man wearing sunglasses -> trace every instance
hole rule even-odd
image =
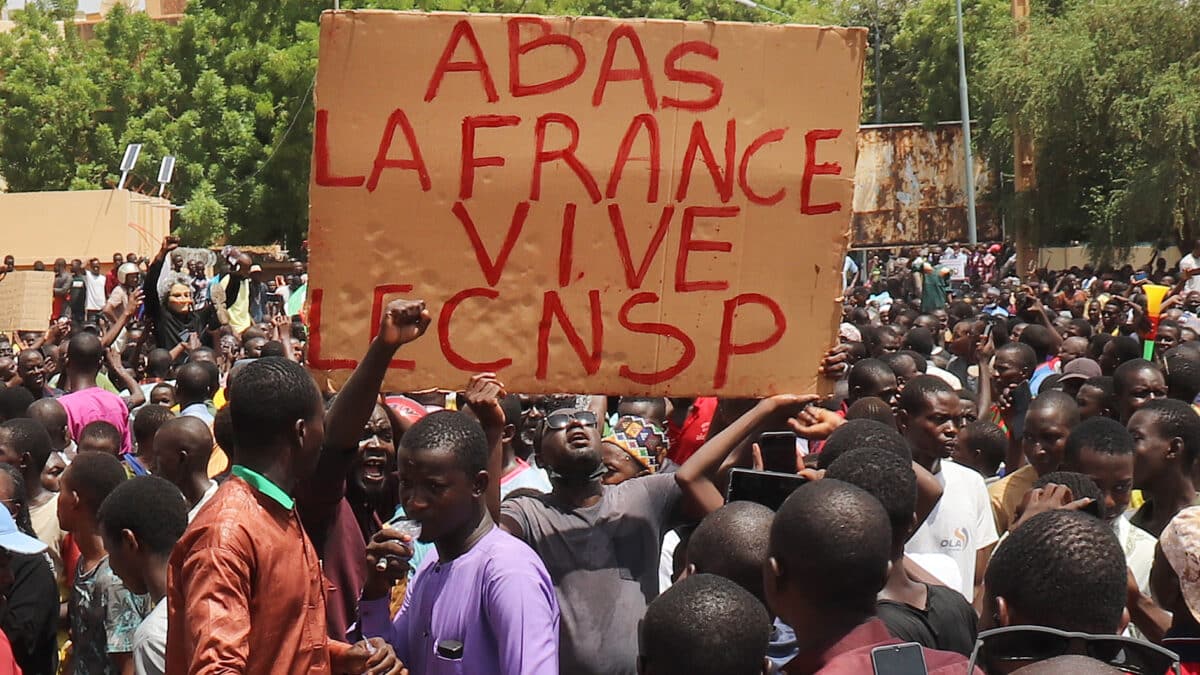
[[[511,497],[498,506],[501,527],[527,542],[542,558],[554,582],[561,614],[560,671],[574,675],[634,675],[636,671],[636,626],[648,604],[659,592],[658,567],[663,534],[686,520],[697,521],[723,504],[723,497],[710,479],[735,445],[722,437],[734,433],[739,440],[770,417],[791,416],[817,397],[784,395],[764,400],[755,407],[756,415],[747,415],[700,448],[674,473],[658,473],[607,486],[601,482],[606,470],[602,460],[599,421],[594,411],[568,407],[552,410],[543,420],[537,456],[550,477],[553,490],[549,495]]]

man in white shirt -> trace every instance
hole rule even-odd
[[[1185,288],[1186,292],[1200,291],[1200,238],[1194,242],[1192,251],[1183,257],[1180,261],[1179,265],[1182,278],[1187,279]]]
[[[844,258],[843,271],[844,290],[847,291],[858,283],[860,267],[848,253]]]
[[[1073,429],[1067,439],[1064,452],[1064,468],[1089,476],[1097,485],[1104,498],[1102,514],[1114,531],[1125,555],[1127,566],[1132,573],[1140,593],[1148,599],[1150,595],[1149,580],[1157,542],[1153,536],[1131,523],[1125,513],[1129,507],[1133,485],[1134,458],[1135,444],[1129,432],[1118,422],[1102,415],[1085,420]],[[1143,637],[1131,623],[1129,633],[1134,637]]]
[[[969,602],[981,599],[983,574],[998,539],[986,486],[979,473],[946,460],[954,449],[958,433],[959,399],[954,390],[938,377],[923,375],[909,380],[900,396],[898,421],[901,431],[911,447],[914,460],[933,474],[943,488],[943,497],[905,546],[906,553],[947,555],[955,561],[961,573],[962,583],[958,589]]]
[[[85,317],[90,319],[104,308],[107,299],[106,286],[106,276],[101,273],[100,260],[92,257],[89,261],[84,273],[86,290],[85,311]]]

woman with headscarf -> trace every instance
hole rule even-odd
[[[193,289],[179,278],[168,286],[165,297],[161,296],[158,291],[159,278],[163,272],[163,265],[169,254],[179,247],[179,238],[168,236],[164,240],[160,249],[147,271],[143,284],[145,313],[154,325],[155,343],[157,347],[169,350],[186,343],[191,335],[201,336],[206,324],[203,312],[193,311]]]

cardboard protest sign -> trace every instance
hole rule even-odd
[[[8,274],[0,278],[0,332],[7,333],[13,331],[46,331],[52,313],[54,272],[17,271]]]
[[[401,351],[391,367],[385,389],[462,388],[471,373],[495,370],[512,391],[745,396],[816,390],[820,357],[833,341],[840,314],[840,274],[850,221],[865,30],[784,25],[343,10],[322,15],[310,200],[309,360],[314,369],[342,382],[375,333],[383,305],[395,296],[425,299],[434,318],[429,335]]]

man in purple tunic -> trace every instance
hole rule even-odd
[[[426,416],[405,433],[397,452],[401,481],[400,491],[405,513],[423,526],[418,540],[433,543],[436,551],[425,557],[409,585],[403,605],[393,620],[388,617],[388,594],[392,583],[406,572],[412,538],[390,527],[375,535],[367,550],[369,574],[359,606],[363,636],[384,637],[413,675],[453,673],[520,675],[558,675],[559,610],[552,581],[539,556],[526,544],[495,526],[485,498],[491,482],[499,479],[488,474],[489,444],[479,424],[462,413],[445,410]],[[474,411],[486,422],[488,413],[472,402]],[[498,396],[485,397],[498,409]]]

